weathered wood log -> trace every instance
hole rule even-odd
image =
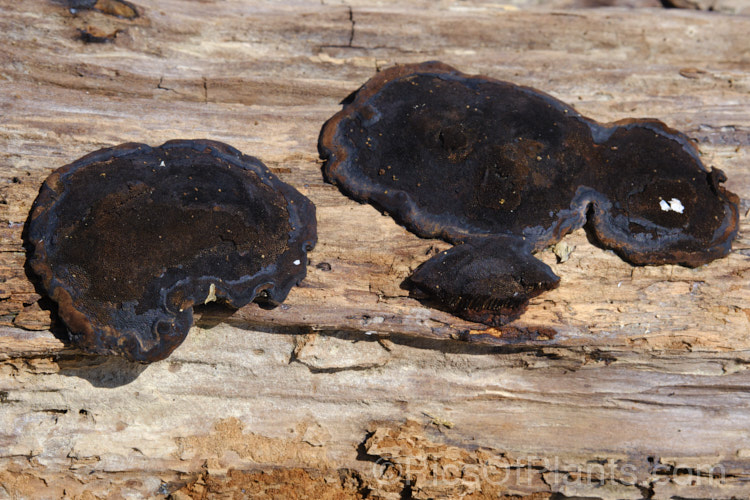
[[[697,11],[634,9],[521,10],[486,1],[401,2],[194,2],[171,0],[137,6],[139,17],[128,20],[90,9],[72,13],[63,2],[0,2],[0,312],[0,497],[31,498],[130,496],[206,497],[250,494],[344,498],[500,497],[514,495],[614,498],[723,498],[747,496],[750,461],[748,402],[750,351],[750,112],[747,105],[750,18]],[[728,173],[727,188],[741,196],[741,232],[729,257],[693,270],[677,266],[634,267],[590,243],[582,230],[563,240],[575,249],[566,263],[558,263],[551,249],[539,255],[563,280],[560,288],[539,297],[510,329],[488,329],[420,304],[399,286],[412,269],[448,244],[416,237],[373,208],[353,202],[322,180],[315,144],[321,124],[341,107],[337,104],[383,66],[438,58],[468,73],[479,73],[544,90],[600,121],[653,116],[696,139],[705,162]],[[95,149],[130,141],[158,144],[177,137],[220,140],[259,158],[318,205],[319,240],[305,280],[278,309],[205,307],[186,341],[167,360],[146,366],[84,355],[62,342],[62,326],[27,274],[22,234],[28,211],[44,178],[53,170]],[[102,43],[86,43],[86,32],[113,35]]]

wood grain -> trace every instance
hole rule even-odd
[[[62,2],[0,2],[0,372],[0,499],[97,495],[207,497],[259,485],[296,482],[313,496],[436,497],[554,494],[603,498],[741,497],[750,472],[748,405],[750,349],[750,109],[746,105],[750,84],[750,18],[719,13],[638,8],[572,9],[574,2],[502,4],[490,1],[392,2],[266,2],[165,0],[139,7],[141,16],[129,21],[94,11],[70,12]],[[567,262],[558,264],[551,249],[540,255],[563,280],[560,288],[537,298],[523,317],[506,330],[487,329],[424,306],[399,286],[412,269],[448,244],[418,238],[372,208],[352,201],[322,181],[315,143],[322,123],[340,108],[338,103],[382,67],[437,58],[468,73],[480,73],[545,90],[599,121],[655,116],[697,140],[705,162],[728,173],[727,187],[742,197],[741,232],[729,257],[694,270],[677,266],[634,267],[588,242],[583,230],[565,238],[575,249]],[[259,158],[318,206],[319,239],[305,280],[277,310],[203,308],[186,342],[168,360],[145,367],[82,355],[58,339],[60,327],[27,275],[21,232],[31,204],[44,178],[53,170],[95,149],[130,141],[158,144],[177,137],[220,140]],[[470,463],[526,473],[503,482],[471,480]],[[78,30],[90,27],[116,35],[111,43],[83,43]],[[591,464],[612,462],[616,472],[592,470]],[[404,472],[411,459],[423,472]]]

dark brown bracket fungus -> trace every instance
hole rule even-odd
[[[191,325],[193,305],[221,299],[234,308],[255,300],[271,305],[279,304],[306,273],[307,253],[316,243],[315,206],[305,197],[272,174],[258,159],[244,155],[226,144],[204,140],[176,140],[157,147],[131,143],[97,151],[53,172],[46,180],[32,208],[28,224],[28,236],[33,252],[31,267],[41,277],[44,288],[59,305],[59,314],[69,328],[72,342],[86,351],[99,354],[117,354],[142,363],[164,359],[183,341]]]
[[[680,264],[695,267],[726,255],[738,230],[738,197],[721,187],[726,178],[720,170],[705,168],[689,138],[654,119],[626,120],[604,125],[580,115],[573,108],[542,92],[481,76],[468,76],[438,61],[393,67],[376,75],[344,102],[344,107],[323,126],[319,140],[324,176],[352,198],[370,203],[387,212],[419,236],[442,238],[458,246],[424,263],[411,277],[412,284],[458,315],[488,324],[500,324],[520,315],[530,298],[557,285],[558,279],[547,266],[530,255],[585,224],[595,240],[635,264]]]

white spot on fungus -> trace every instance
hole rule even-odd
[[[669,201],[670,208],[672,209],[672,210],[681,214],[684,212],[684,208],[685,208],[682,204],[679,199],[673,198]]]
[[[208,304],[210,302],[216,301],[217,299],[215,292],[216,289],[215,284],[211,283],[209,288],[209,292],[208,295],[204,301],[204,304]]]
[[[681,214],[684,212],[684,207],[679,199],[673,198],[668,201],[662,199],[659,203],[661,210],[668,212],[669,211],[674,211]]]

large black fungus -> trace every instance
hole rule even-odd
[[[424,263],[411,277],[411,283],[438,301],[439,305],[463,317],[489,324],[501,324],[520,315],[530,298],[558,285],[558,277],[531,254],[557,241],[571,231],[586,225],[594,240],[635,264],[679,264],[695,267],[726,255],[738,230],[738,197],[721,187],[726,178],[720,170],[705,168],[689,138],[656,120],[626,120],[604,125],[578,114],[573,108],[540,91],[481,76],[468,76],[438,61],[393,67],[378,74],[345,101],[343,109],[324,124],[318,143],[325,177],[352,198],[375,205],[390,214],[419,236],[441,238],[457,246]]]
[[[121,355],[135,361],[150,362],[166,358],[183,340],[192,324],[193,305],[219,299],[236,308],[255,300],[269,305],[279,304],[306,273],[307,253],[316,243],[315,206],[305,197],[272,174],[258,159],[244,155],[226,144],[204,140],[176,140],[157,147],[131,143],[97,151],[53,172],[46,180],[34,204],[28,221],[28,236],[33,252],[31,267],[41,277],[44,288],[59,305],[59,314],[69,328],[72,342],[89,353]]]

